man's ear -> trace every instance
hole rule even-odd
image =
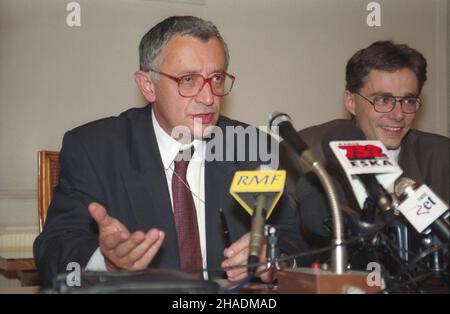
[[[343,97],[344,105],[347,111],[351,113],[354,117],[355,115],[355,98],[354,94],[347,90],[344,93]]]
[[[150,103],[154,102],[156,98],[155,92],[155,88],[154,84],[151,80],[150,78],[150,74],[141,70],[139,70],[134,73],[134,78],[136,83],[145,99]]]

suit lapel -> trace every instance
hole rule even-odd
[[[151,264],[158,265],[163,264],[164,267],[179,267],[179,259],[177,247],[176,231],[166,177],[153,128],[150,105],[142,113],[131,118],[130,146],[130,163],[128,169],[122,173],[123,178],[134,214],[140,230],[147,232],[150,228],[155,227],[164,231],[166,237],[159,253],[156,258]]]

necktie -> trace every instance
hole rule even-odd
[[[175,160],[175,169],[172,178],[173,211],[177,232],[180,262],[182,270],[189,271],[202,269],[202,260],[199,235],[195,205],[193,199],[186,177],[187,170],[190,159],[193,153],[194,147],[184,151],[180,151]],[[202,271],[194,273],[202,278]]]

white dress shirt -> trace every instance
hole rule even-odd
[[[394,150],[389,150],[388,148],[387,152],[388,156],[392,159],[396,161],[398,164],[398,160],[401,149],[401,145],[400,147]]]
[[[174,160],[178,152],[194,146],[195,150],[187,169],[187,178],[188,184],[192,193],[197,215],[197,220],[199,231],[200,244],[202,256],[202,265],[204,269],[207,267],[206,254],[206,237],[205,214],[205,184],[204,180],[205,176],[204,168],[205,152],[206,145],[205,141],[195,140],[188,144],[182,144],[174,139],[161,128],[152,109],[152,117],[153,127],[159,149],[165,172],[173,210],[173,201],[171,185],[174,169]],[[88,271],[107,271],[104,257],[98,247],[91,257],[85,269]],[[207,279],[207,273],[205,270],[204,278]],[[145,232],[149,230],[142,230]]]

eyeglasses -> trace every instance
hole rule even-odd
[[[370,100],[364,96],[358,93],[353,93],[358,95],[366,100],[373,106],[375,111],[379,113],[389,113],[395,108],[397,101],[400,102],[401,108],[403,113],[409,114],[416,113],[419,109],[422,104],[420,99],[418,97],[408,96],[403,97],[382,95],[378,95],[374,96],[373,101]]]
[[[235,79],[236,78],[232,75],[224,72],[220,73],[215,73],[210,78],[206,78],[201,75],[196,73],[183,75],[179,77],[175,77],[166,73],[150,69],[150,71],[157,73],[166,77],[174,81],[178,84],[178,91],[181,97],[194,97],[198,95],[203,88],[205,84],[209,83],[210,88],[213,95],[218,96],[224,96],[230,93],[232,89]]]

